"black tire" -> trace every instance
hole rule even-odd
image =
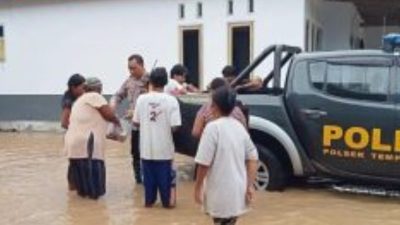
[[[261,144],[256,143],[256,146],[258,150],[259,156],[259,169],[258,167],[256,186],[260,189],[264,189],[270,191],[282,191],[285,187],[287,183],[288,175],[287,170],[283,166],[282,162],[275,156],[269,148]],[[265,166],[267,168],[268,180],[266,184],[260,185],[263,182],[265,182],[265,176],[262,171],[265,170]]]

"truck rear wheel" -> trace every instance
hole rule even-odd
[[[274,155],[270,149],[260,144],[255,144],[258,150],[259,156],[259,164],[258,168],[256,181],[255,185],[258,190],[268,190],[270,191],[283,190],[286,184],[287,180],[287,172],[283,166],[281,161]]]

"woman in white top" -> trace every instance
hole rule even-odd
[[[65,150],[70,161],[71,167],[71,175],[75,185],[78,194],[83,197],[88,197],[96,199],[105,193],[105,176],[104,153],[106,136],[107,122],[108,121],[120,126],[119,121],[109,106],[105,98],[101,95],[102,89],[102,84],[100,80],[96,78],[88,78],[86,81],[86,93],[81,96],[74,104],[71,111],[70,122],[68,130],[65,136]]]

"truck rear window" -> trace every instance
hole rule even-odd
[[[387,98],[389,89],[390,67],[382,66],[351,65],[347,64],[332,64],[325,62],[313,62],[309,64],[309,71],[311,83],[314,87],[327,93],[333,95],[344,98],[352,99],[376,101],[382,102],[387,101]]]

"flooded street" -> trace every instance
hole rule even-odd
[[[152,209],[146,209],[142,207],[142,199],[143,193],[142,186],[136,186],[133,181],[128,143],[120,144],[108,141],[106,162],[107,174],[107,194],[97,201],[80,198],[67,190],[66,174],[67,160],[59,153],[62,146],[62,134],[50,134],[36,133],[32,134],[0,133],[0,224],[59,225],[85,225],[94,224],[98,225],[115,224],[169,224],[173,225],[184,224],[210,224],[210,219],[200,212],[199,206],[195,205],[192,196],[193,183],[189,182],[179,182],[178,187],[178,205],[176,209],[166,210],[158,206]],[[295,187],[279,193],[258,192],[256,201],[251,212],[239,220],[239,224],[305,224],[309,225],[318,224],[386,224],[400,224],[400,199],[383,198],[343,194],[323,189],[308,189]],[[178,157],[178,164],[191,160],[184,157]]]

